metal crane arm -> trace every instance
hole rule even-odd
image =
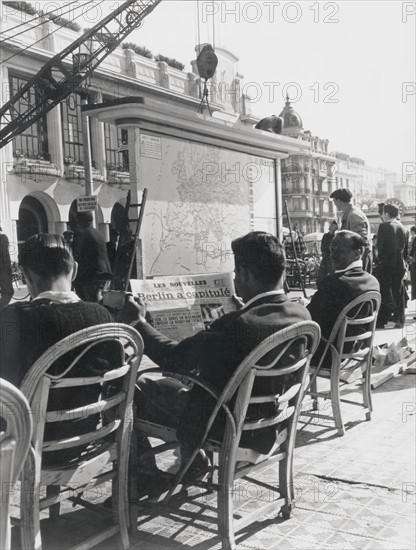
[[[74,91],[79,89],[80,84],[90,76],[98,66],[140,23],[162,0],[127,0],[120,6],[58,54],[53,57],[0,109],[0,149],[52,109]],[[66,59],[71,55],[77,53],[82,45],[86,50],[86,55],[78,58],[78,63],[74,64],[72,59]],[[25,95],[28,99],[28,103],[24,110],[19,113],[18,104],[21,97]],[[108,25],[113,22],[117,22],[117,29],[110,32]],[[29,102],[29,98],[35,98],[35,101]]]

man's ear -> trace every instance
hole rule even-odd
[[[246,284],[251,284],[255,278],[252,272],[249,268],[242,266],[240,268],[240,279],[243,284],[248,285]]]
[[[76,277],[78,270],[78,264],[75,260],[74,262],[72,276],[71,280],[74,281]]]

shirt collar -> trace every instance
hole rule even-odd
[[[334,273],[342,273],[358,267],[362,268],[363,266],[362,261],[361,259],[357,259],[344,269],[334,271],[336,272]]]
[[[60,303],[73,303],[81,301],[81,300],[75,292],[71,291],[64,292],[50,291],[45,291],[36,296],[32,301],[43,299],[47,299],[53,302]]]
[[[278,295],[285,294],[285,293],[284,289],[278,289],[280,290],[275,290],[262,293],[258,294],[245,303],[245,305],[240,309],[244,309],[246,308],[253,303],[262,298],[265,297],[273,296]]]

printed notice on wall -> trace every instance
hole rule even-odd
[[[134,295],[138,297],[147,304],[148,310],[152,317],[154,326],[167,337],[177,340],[181,340],[201,330],[207,329],[211,323],[225,314],[235,310],[236,306],[232,297],[235,293],[232,274],[228,273],[211,274],[184,276],[173,276],[142,280],[130,280],[131,289]]]
[[[162,146],[160,137],[152,136],[144,134],[141,134],[141,156],[157,159],[162,159]]]
[[[77,198],[77,212],[83,212],[94,211],[97,207],[97,196],[95,195],[91,195],[89,196],[82,196]]]

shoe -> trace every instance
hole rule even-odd
[[[142,474],[141,472],[138,477],[137,490],[137,500],[144,498],[142,497],[154,498],[158,497],[170,489],[173,483],[173,479],[169,479],[165,477],[158,476],[156,471],[154,475]],[[101,504],[107,509],[111,509],[113,505],[112,495]]]
[[[181,481],[185,484],[191,484],[197,481],[202,481],[207,474],[211,469],[211,465],[210,461],[206,455],[204,451],[200,450],[189,468]],[[182,461],[181,469],[186,465],[186,461]]]

